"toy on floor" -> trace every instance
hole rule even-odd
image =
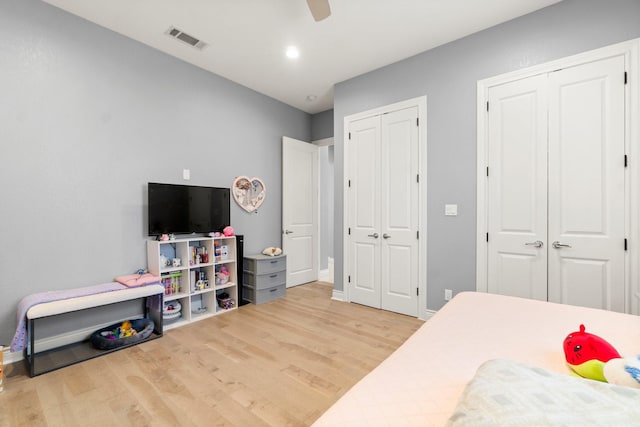
[[[623,358],[613,346],[605,340],[597,335],[585,332],[585,326],[581,324],[579,330],[571,333],[565,338],[563,345],[566,361],[573,372],[581,377],[619,385],[623,385],[640,388],[640,357]]]
[[[126,320],[122,324],[121,326],[111,331],[107,331],[101,332],[101,336],[102,336],[108,339],[117,339],[124,338],[136,335],[137,331],[132,328],[130,321]]]

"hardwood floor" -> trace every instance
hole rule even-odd
[[[196,426],[304,426],[312,423],[343,394],[405,341],[424,322],[414,318],[361,306],[331,300],[332,285],[317,282],[288,289],[286,297],[268,304],[243,306],[232,312],[168,331],[162,338],[33,378],[28,377],[21,362],[5,367],[5,390],[0,394],[0,426],[124,426],[168,425]]]

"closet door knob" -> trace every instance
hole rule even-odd
[[[378,233],[372,233],[374,234],[369,234],[368,237],[372,237],[376,239],[380,236],[379,235]]]
[[[543,242],[539,240],[533,242],[529,242],[525,243],[525,245],[529,245],[533,246],[537,248],[541,248],[543,246]]]
[[[387,239],[391,238],[391,235],[390,235],[386,233],[384,233],[382,237],[385,239]]]

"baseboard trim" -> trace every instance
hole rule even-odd
[[[319,271],[319,275],[318,280],[321,281],[329,281],[330,277],[331,278],[329,269],[324,269]]]
[[[332,293],[332,300],[340,301],[345,302],[344,293],[342,290],[338,290],[334,289]]]
[[[8,347],[7,347],[3,349],[3,364],[6,365],[18,362],[23,360],[24,356],[22,351],[15,352],[11,352]]]
[[[126,320],[126,318],[118,321],[113,321],[77,330],[72,332],[44,338],[37,340],[36,346],[38,353],[60,347],[70,344],[83,341],[88,340],[93,332],[95,331]],[[4,365],[18,362],[24,359],[24,351],[12,352],[9,351],[9,347],[3,348],[3,361]]]
[[[437,311],[433,310],[428,310],[427,308],[426,312],[426,316],[424,320],[429,320],[432,316],[436,314]]]

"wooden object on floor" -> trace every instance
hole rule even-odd
[[[263,305],[247,305],[224,316],[217,316],[166,332],[162,338],[30,379],[20,363],[5,367],[5,390],[0,395],[0,426],[41,425],[83,426],[92,421],[100,425],[269,426],[308,426],[351,387],[403,343],[423,322],[418,319],[354,304],[331,301],[332,285],[320,281],[311,284],[290,288],[284,298]]]

